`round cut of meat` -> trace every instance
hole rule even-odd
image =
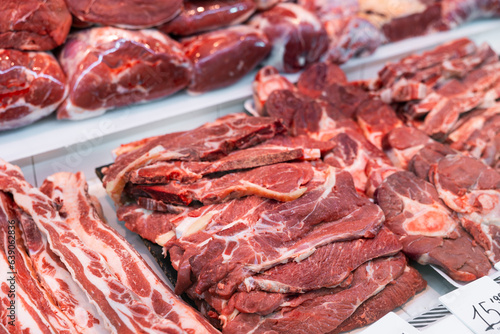
[[[42,52],[26,52],[14,50],[0,50],[0,130],[5,130],[17,128],[30,124],[54,111],[63,100],[66,94],[66,78],[56,59],[50,54]]]
[[[270,56],[266,61],[266,65],[271,65],[284,72],[296,72],[308,65],[319,60],[322,55],[326,52],[328,45],[328,38],[326,32],[317,16],[311,12],[298,5],[290,3],[281,3],[271,9],[256,16],[252,19],[250,24],[264,31],[272,44],[273,48]]]
[[[107,110],[122,106],[143,102],[168,96],[186,87],[189,82],[191,73],[191,63],[185,56],[179,44],[160,32],[153,30],[130,31],[111,27],[100,27],[83,31],[70,36],[61,53],[60,58],[61,65],[68,76],[69,96],[58,110],[57,118],[78,120],[101,115]]]
[[[182,0],[67,0],[68,7],[72,14],[82,21],[122,27],[132,29],[146,28],[156,26],[169,21],[180,13],[182,5]]]
[[[0,48],[13,48],[21,50],[42,51],[50,50],[60,45],[65,41],[71,26],[71,16],[64,0],[2,0],[0,3]]]
[[[162,32],[182,36],[186,36],[201,32],[217,29],[227,26],[239,24],[245,21],[255,12],[256,6],[254,1],[250,0],[188,0],[184,1],[183,8],[180,14],[171,21],[159,27]]]
[[[185,39],[182,43],[187,57],[192,61],[194,70],[192,80],[188,88],[191,93],[199,93],[227,86],[237,81],[250,71],[266,57],[271,48],[265,35],[257,29],[246,26],[236,26],[225,29],[222,29]]]

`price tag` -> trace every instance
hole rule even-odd
[[[390,312],[382,318],[367,328],[366,330],[362,331],[362,334],[378,334],[382,333],[387,334],[419,334],[420,332],[397,315],[393,312]]]
[[[471,330],[476,334],[489,333],[500,333],[500,286],[489,277],[485,276],[456,290],[449,293],[439,298],[444,305]]]

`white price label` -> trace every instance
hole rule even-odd
[[[377,321],[367,328],[366,330],[362,331],[362,334],[378,334],[382,333],[387,334],[419,334],[420,332],[397,315],[393,312],[390,312],[382,318]]]
[[[489,333],[500,333],[500,286],[489,277],[485,276],[477,280],[447,294],[438,299],[459,319],[476,334]]]

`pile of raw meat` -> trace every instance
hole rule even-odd
[[[500,260],[500,177],[499,168],[500,146],[500,77],[498,56],[485,44],[478,46],[467,39],[459,39],[420,55],[411,55],[398,62],[386,65],[375,80],[347,84],[342,72],[335,65],[321,64],[313,65],[302,74],[296,87],[271,68],[261,69],[254,84],[257,113],[282,118],[291,135],[304,135],[330,143],[335,147],[323,157],[324,162],[350,172],[359,191],[374,199],[384,212],[386,226],[399,237],[405,254],[423,264],[433,264],[439,266],[455,280],[470,281],[487,274],[493,265]]]
[[[401,305],[427,285],[419,273],[408,265],[397,236],[384,226],[384,212],[358,191],[349,171],[334,167],[323,161],[334,150],[335,142],[317,140],[305,134],[291,136],[283,121],[273,117],[254,117],[236,113],[189,131],[163,135],[124,145],[118,149],[116,162],[104,171],[104,186],[117,205],[117,215],[129,229],[162,246],[177,272],[176,293],[185,293],[198,304],[201,311],[226,333],[336,333],[349,330],[371,323],[393,309]]]
[[[0,160],[0,304],[0,333],[66,333],[70,334],[87,333],[141,333],[214,334],[219,333],[203,317],[173,294],[169,287],[157,276],[129,243],[118,233],[103,222],[99,201],[88,194],[86,181],[81,173],[59,173],[46,178],[39,190],[26,182],[19,168]]]
[[[386,2],[365,0],[300,0],[296,3],[279,0],[173,0],[160,1],[74,0],[4,0],[0,5],[2,20],[0,24],[0,130],[7,130],[31,124],[57,110],[57,119],[78,120],[98,116],[111,109],[166,97],[186,88],[191,93],[201,93],[233,84],[259,64],[270,65],[284,72],[296,72],[321,59],[340,64],[353,57],[371,53],[381,44],[431,32],[449,29],[469,20],[500,15],[499,0],[402,0]],[[57,59],[49,51],[62,45],[56,52]],[[68,35],[73,24],[73,32]]]
[[[417,271],[408,266],[404,255],[423,264],[436,264],[455,280],[470,281],[487,274],[500,258],[500,173],[496,170],[499,158],[500,109],[496,99],[497,74],[488,69],[499,62],[486,44],[478,47],[468,40],[458,40],[418,56],[411,56],[396,64],[387,64],[376,81],[347,83],[345,75],[336,65],[321,62],[308,67],[294,86],[273,67],[265,67],[257,74],[254,87],[257,118],[235,113],[193,130],[158,136],[123,145],[115,151],[117,161],[104,171],[104,186],[117,205],[117,215],[129,229],[162,246],[177,272],[176,293],[187,293],[224,333],[338,333],[370,323],[406,301],[426,286]],[[438,136],[428,130],[422,117],[408,117],[407,111],[455,84],[465,86],[469,93],[449,97],[445,102],[451,104],[470,99],[477,102],[468,109],[461,109],[447,132]],[[381,79],[385,73],[392,73],[391,85],[385,85]],[[453,108],[446,108],[449,120],[458,112]],[[447,71],[451,64],[462,71]],[[446,97],[435,99],[437,106]]]

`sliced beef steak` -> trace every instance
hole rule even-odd
[[[319,247],[335,241],[350,240],[362,237],[374,237],[384,219],[381,210],[367,199],[358,195],[354,189],[351,176],[345,172],[338,173],[331,167],[321,172],[315,172],[315,176],[308,184],[308,191],[295,201],[283,203],[268,202],[254,207],[252,211],[243,210],[245,219],[237,219],[233,215],[232,220],[219,219],[216,211],[208,211],[203,218],[185,220],[184,229],[189,229],[192,224],[205,220],[209,220],[198,233],[191,234],[183,247],[184,237],[177,241],[182,248],[191,247],[193,241],[200,246],[197,250],[186,252],[185,257],[197,279],[196,288],[198,294],[214,286],[216,293],[222,296],[229,296],[242,283],[245,278],[274,266],[294,259],[298,261],[307,258]],[[206,235],[215,230],[216,235]]]
[[[192,183],[187,184],[176,182],[170,182],[164,185],[130,185],[126,191],[134,197],[149,197],[167,203],[188,205],[195,201],[201,202],[205,205],[224,202],[234,198],[238,198],[251,195],[255,195],[280,201],[292,201],[303,195],[307,188],[302,186],[309,182],[313,175],[313,169],[309,163],[283,163],[274,165],[260,167],[246,171],[227,174],[219,178],[204,178]]]
[[[166,183],[172,180],[188,183],[193,182],[208,174],[246,169],[275,164],[283,162],[309,158],[320,158],[321,151],[315,148],[294,148],[292,139],[287,141],[290,143],[290,148],[280,145],[284,140],[277,139],[276,141],[269,141],[264,144],[242,150],[238,150],[230,153],[226,156],[213,162],[197,161],[182,161],[160,162],[140,168],[130,173],[129,178],[130,182],[138,184],[157,184]]]
[[[456,129],[451,132],[447,139],[451,143],[450,147],[462,152],[467,152],[473,157],[481,160],[492,167],[496,165],[500,159],[500,147],[499,143],[500,133],[500,104],[496,104],[489,109],[479,109],[472,112],[457,124]]]
[[[433,185],[417,177],[409,172],[398,172],[388,177],[377,190],[376,200],[385,213],[386,219],[385,225],[398,236],[403,245],[403,252],[413,259],[422,264],[434,264],[440,266],[454,279],[464,281],[470,281],[487,274],[491,266],[488,262],[483,249],[474,243],[472,239],[460,227],[454,214],[439,198],[438,193]]]
[[[281,122],[274,118],[260,118],[250,117],[243,114],[234,114],[220,118],[216,121],[186,132],[168,134],[158,137],[137,149],[125,154],[118,156],[114,164],[107,169],[103,182],[108,193],[117,204],[120,200],[121,193],[125,184],[127,174],[136,169],[159,161],[180,160],[198,161],[203,160],[211,161],[224,156],[237,149],[243,149],[253,146],[271,138],[285,130]]]
[[[366,239],[362,238],[348,241],[341,241],[329,244],[318,249],[308,258],[299,262],[291,262],[274,267],[261,274],[246,278],[242,290],[259,290],[282,293],[300,293],[325,287],[330,288],[336,287],[349,277],[352,271],[365,262],[380,257],[396,254],[402,247],[397,237],[384,226],[373,239]]]
[[[434,142],[427,134],[413,127],[403,126],[391,130],[386,137],[383,143],[384,151],[395,166],[403,169],[407,169],[409,163],[414,156],[416,154],[427,144]]]
[[[176,214],[170,214],[162,212],[147,210],[136,204],[128,204],[117,208],[117,216],[119,220],[125,222],[125,227],[131,231],[138,234],[143,238],[153,242],[161,244],[161,239],[158,239],[158,237],[172,231],[172,226],[170,223],[170,219],[176,216]]]
[[[476,159],[460,155],[448,155],[432,166],[429,177],[435,186],[440,196],[447,205],[458,213],[463,226],[485,250],[492,263],[500,262],[500,173],[489,167]]]
[[[303,94],[312,98],[317,98],[323,95],[327,87],[335,83],[342,85],[347,85],[347,79],[345,74],[340,67],[334,64],[321,62],[310,65],[302,72],[298,80],[297,85],[298,90]]]
[[[390,131],[403,125],[403,123],[397,116],[395,111],[388,105],[379,100],[369,99],[360,104],[355,115],[358,123],[368,141],[381,150],[383,141]]]
[[[408,170],[412,171],[414,174],[423,179],[429,181],[429,172],[431,168],[432,164],[436,163],[442,158],[448,155],[456,154],[456,152],[448,146],[437,142],[431,142],[418,151],[413,157],[408,164]]]
[[[254,104],[256,109],[257,114],[263,116],[268,115],[267,111],[264,108],[266,102],[271,93],[276,90],[295,90],[295,86],[286,78],[278,73],[280,72],[274,67],[269,65],[265,66],[258,71],[256,75],[252,85],[253,95]]]
[[[403,255],[380,259],[371,261],[358,268],[354,273],[352,284],[346,289],[339,292],[334,288],[331,294],[326,294],[301,304],[296,307],[291,307],[264,317],[254,314],[240,314],[223,329],[223,333],[245,333],[249,332],[256,333],[282,332],[291,333],[327,333],[333,330],[354,313],[357,308],[366,300],[380,291],[393,280],[402,275],[406,266],[406,260]]]
[[[372,323],[381,318],[386,314],[405,303],[417,293],[425,289],[427,284],[418,271],[412,267],[407,266],[403,274],[390,283],[380,292],[366,301],[347,319],[333,331],[328,334],[333,334],[347,332]]]

